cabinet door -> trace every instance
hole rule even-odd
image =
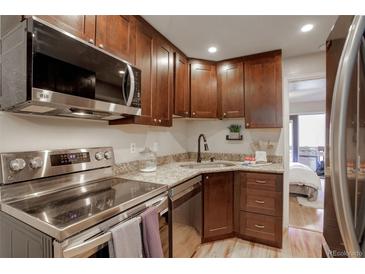
[[[203,202],[204,212],[204,233],[203,237],[204,241],[212,240],[224,237],[233,232],[233,205],[234,201],[233,192],[233,172],[225,172],[223,173],[219,173],[205,174],[203,178],[204,178],[203,190],[204,194]]]
[[[188,73],[188,62],[187,58],[178,53],[175,53],[174,64],[175,68],[174,95],[174,114],[185,117],[190,117],[190,97]]]
[[[282,127],[282,87],[281,64],[281,51],[276,51],[274,52],[266,53],[247,57],[245,61],[245,110],[246,128],[277,128]]]
[[[143,23],[137,22],[136,29],[136,66],[142,71],[141,78],[141,108],[142,112],[141,116],[135,118],[135,123],[148,125],[152,123],[152,112],[153,108],[152,103],[152,98],[155,87],[155,65],[154,50],[155,40],[154,31]]]
[[[208,62],[198,61],[193,60],[190,64],[190,76],[191,110],[191,117],[196,118],[217,118],[217,94],[216,71],[216,65]]]
[[[220,63],[217,68],[218,92],[220,100],[220,104],[219,117],[224,118],[233,118],[244,117],[244,83],[243,64],[242,60],[235,60],[233,61]]]
[[[94,44],[95,38],[95,15],[42,15],[37,17],[44,20],[57,27],[75,36],[82,39]]]
[[[173,51],[169,44],[162,39],[158,38],[156,41],[155,53],[156,63],[156,72],[155,70],[156,78],[156,87],[154,91],[152,99],[153,113],[153,121],[155,125],[164,126],[172,126],[172,103],[173,75]]]
[[[113,16],[100,16],[98,15],[96,19],[96,45],[117,56],[129,62],[134,63],[135,53],[135,18],[132,16],[121,16],[117,15]]]

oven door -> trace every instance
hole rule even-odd
[[[60,243],[54,240],[54,256],[62,258],[73,258],[71,257],[79,258],[94,257],[106,258],[110,257],[109,252],[109,243],[112,238],[109,229],[131,218],[138,216],[149,207],[153,206],[157,206],[160,213],[160,236],[165,257],[168,257],[169,251],[168,219],[168,199],[166,195],[161,195],[141,205],[135,207],[104,222]]]
[[[201,243],[202,227],[202,198],[201,175],[178,186],[170,191],[169,195],[170,201],[169,199],[170,215],[171,215],[170,222],[170,233],[171,237],[170,242],[171,257],[176,258],[187,258],[192,257]]]

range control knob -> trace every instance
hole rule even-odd
[[[20,158],[16,158],[18,159],[15,159],[11,161],[10,162],[10,169],[13,171],[19,171],[25,168],[26,164],[25,160]]]
[[[112,158],[112,152],[110,151],[106,151],[104,154],[105,159],[109,160],[110,159]]]
[[[43,161],[40,157],[36,157],[31,159],[29,164],[32,169],[37,169],[42,167],[43,165]]]
[[[104,159],[104,154],[101,152],[97,152],[95,155],[95,159],[99,161],[103,159]]]

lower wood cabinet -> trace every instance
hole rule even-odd
[[[280,248],[282,247],[282,242],[283,226],[282,222],[283,210],[283,176],[279,174],[255,173],[237,172],[235,174],[236,178],[235,183],[237,194],[239,197],[239,205],[236,201],[235,214],[235,221],[240,223],[235,226],[238,236],[244,239],[269,245]]]
[[[203,176],[203,209],[204,214],[203,221],[203,242],[224,238],[233,235],[233,205],[234,201],[233,196],[233,172],[223,172],[221,173],[210,173]]]

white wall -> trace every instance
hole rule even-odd
[[[186,121],[182,120],[174,121],[174,126],[171,128],[160,128],[147,126],[133,125],[111,126],[103,122],[73,119],[42,117],[33,117],[0,112],[0,152],[22,151],[47,149],[77,148],[82,147],[113,146],[117,163],[135,160],[139,158],[139,153],[130,153],[130,144],[135,142],[138,152],[146,146],[153,146],[154,142],[158,143],[157,155],[165,155],[176,153],[186,152],[187,147],[186,132]]]
[[[244,119],[206,120],[188,120],[188,132],[187,136],[188,148],[189,151],[197,151],[197,142],[199,134],[202,133],[206,135],[210,152],[240,153],[250,154],[253,153],[250,144],[254,141],[269,141],[278,143],[274,154],[282,156],[284,151],[282,139],[282,129],[244,129]],[[238,124],[242,125],[243,141],[227,141],[226,136],[230,131],[226,128],[232,124]]]
[[[284,214],[283,219],[284,227],[288,227],[289,217],[289,186],[288,182],[289,160],[289,92],[288,85],[289,81],[302,80],[318,78],[325,78],[326,66],[325,51],[317,53],[294,57],[284,59],[283,62],[283,122],[284,127],[283,130],[284,154],[284,166],[285,170],[284,177]]]

